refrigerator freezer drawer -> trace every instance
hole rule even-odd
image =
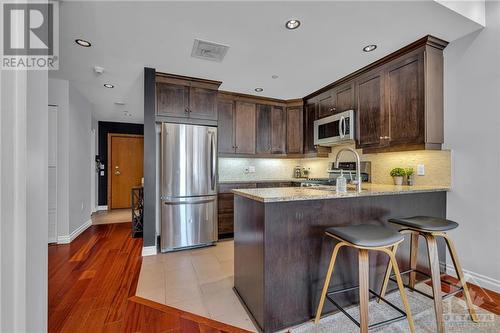
[[[205,196],[203,197],[177,198],[163,198],[161,210],[161,251],[166,252],[188,247],[200,246],[213,243],[217,240],[217,196]]]

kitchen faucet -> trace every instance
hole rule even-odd
[[[339,169],[339,161],[341,154],[345,151],[349,151],[353,153],[355,155],[356,159],[356,178],[357,182],[356,187],[358,193],[362,193],[362,182],[360,169],[361,169],[360,161],[360,157],[359,155],[354,149],[350,148],[343,148],[337,152],[335,160],[335,167]]]

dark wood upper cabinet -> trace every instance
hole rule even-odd
[[[385,117],[384,98],[384,74],[382,70],[375,70],[360,78],[356,81],[357,101],[357,148],[378,147],[384,143],[384,135],[382,134]]]
[[[285,108],[281,106],[273,106],[271,110],[271,154],[284,154],[286,151],[286,115]]]
[[[424,78],[423,72],[424,66],[424,52],[408,56],[393,62],[389,63],[386,69],[386,95],[388,100],[389,126],[388,139],[391,145],[410,144],[423,144],[425,131],[424,122],[424,88],[423,84]]]
[[[283,107],[270,105],[257,104],[256,111],[256,154],[285,154],[286,128],[285,130],[286,122],[286,115]]]
[[[271,105],[257,104],[256,107],[256,154],[270,154],[272,150],[271,141],[272,123],[272,114],[271,116],[272,107]]]
[[[195,86],[191,86],[189,92],[189,117],[198,119],[217,120],[217,90],[209,89]]]
[[[161,117],[190,118],[200,120],[217,121],[217,100],[218,88],[221,82],[188,77],[171,74],[157,73],[156,80],[157,104],[157,115]]]
[[[217,105],[218,117],[218,153],[235,153],[236,149],[235,147],[234,126],[235,102],[232,100],[226,99],[218,99]]]
[[[291,154],[303,154],[303,107],[287,107],[286,128],[286,153]]]
[[[165,116],[181,117],[185,118],[189,117],[189,86],[180,85],[165,83],[157,83],[156,87],[157,93],[157,114]]]
[[[248,102],[238,101],[236,102],[235,117],[235,138],[236,154],[256,154],[256,104]]]
[[[335,107],[335,112],[341,112],[354,109],[354,90],[353,85],[354,85],[351,81],[350,83],[342,85],[334,89]]]
[[[319,104],[314,101],[310,101],[305,104],[304,111],[304,147],[303,151],[305,154],[310,153],[316,153],[316,148],[314,144],[314,122],[317,118],[317,105]]]
[[[334,90],[330,90],[320,94],[317,98],[317,118],[321,118],[329,116],[335,113],[336,112]]]
[[[328,106],[333,103],[336,112],[354,109],[356,113],[356,145],[366,153],[426,149],[440,149],[444,139],[443,130],[443,50],[448,43],[432,36],[426,36],[325,87],[305,97],[306,101],[316,100],[318,117],[328,116]],[[310,129],[312,117],[312,111],[305,110],[304,145],[306,152],[312,150]]]

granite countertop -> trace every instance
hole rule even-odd
[[[218,183],[221,184],[229,184],[250,183],[259,183],[280,182],[302,182],[308,179],[306,178],[282,178],[278,179],[249,179],[241,180],[243,179],[227,180],[219,180]]]
[[[265,203],[272,202],[298,201],[305,200],[316,200],[331,199],[348,198],[369,196],[382,195],[394,195],[418,193],[448,191],[450,188],[443,186],[401,186],[364,183],[362,187],[362,192],[358,194],[353,186],[349,186],[347,194],[337,194],[335,190],[335,186],[322,186],[313,188],[299,187],[267,188],[245,189],[238,189],[232,190],[234,194]]]

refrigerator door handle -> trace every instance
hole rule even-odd
[[[177,198],[162,197],[163,204],[168,205],[173,205],[192,204],[198,204],[211,202],[215,200],[217,198],[214,196],[203,196],[201,197]]]
[[[215,152],[216,150],[214,137],[214,133],[210,131],[209,133],[211,142],[210,156],[211,162],[211,189],[215,191],[216,175],[216,156]]]

